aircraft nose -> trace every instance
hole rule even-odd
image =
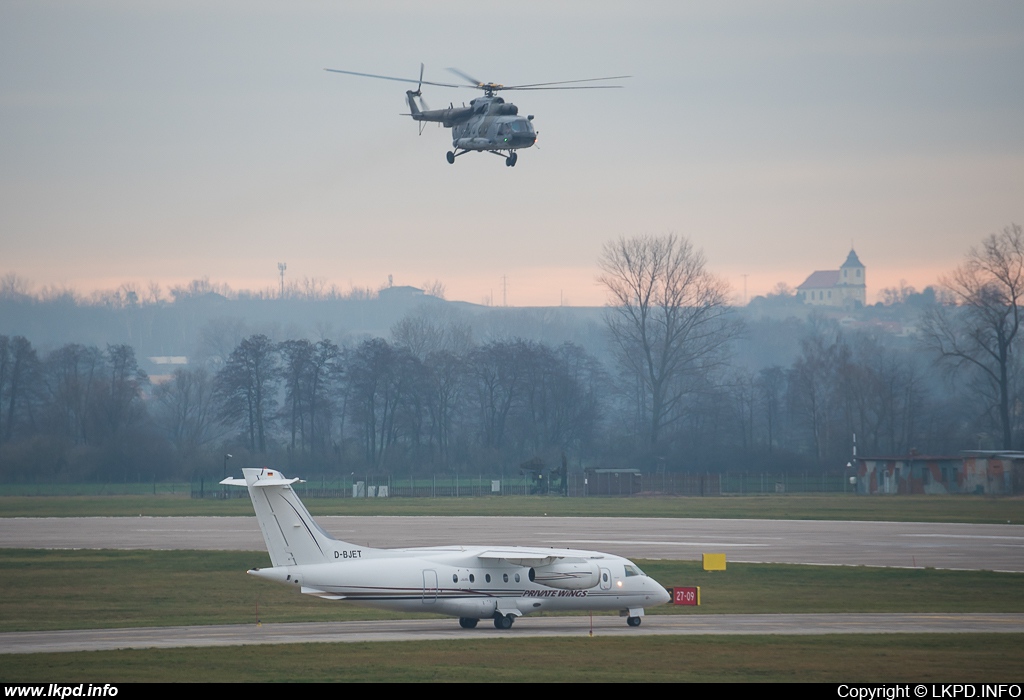
[[[667,603],[672,599],[672,594],[664,587],[659,584],[656,584],[658,591],[657,595],[658,599],[657,604],[663,604]]]

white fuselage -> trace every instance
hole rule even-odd
[[[640,570],[627,559],[597,552],[572,551],[578,558],[588,560],[598,571],[597,584],[586,588],[553,587],[530,580],[531,567],[512,565],[504,561],[481,559],[478,554],[494,548],[478,547],[444,547],[386,550],[344,550],[334,562],[251,570],[254,575],[294,585],[304,593],[331,599],[343,599],[367,606],[411,612],[432,612],[462,617],[489,618],[498,610],[517,610],[524,614],[546,611],[591,610],[598,611],[638,609],[662,604],[671,599],[666,589],[644,574],[631,574]],[[523,550],[535,555],[537,549]],[[504,548],[505,554],[515,548]]]

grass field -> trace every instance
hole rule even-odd
[[[990,498],[975,496],[862,496],[837,494],[702,497],[641,497],[573,498],[522,496],[447,498],[335,499],[303,498],[313,515],[540,516],[789,519],[924,522],[1024,523],[1024,497]],[[186,492],[177,494],[96,496],[0,496],[0,517],[132,516],[252,516],[252,508],[247,497],[227,500],[191,499]]]
[[[324,621],[407,618],[411,615],[366,609],[298,594],[286,587],[245,575],[248,568],[269,563],[264,552],[0,550],[0,631],[85,628],[252,623],[258,618],[264,622]],[[726,572],[704,572],[697,561],[637,561],[652,576],[665,586],[702,586],[701,607],[662,606],[648,610],[648,614],[913,612],[1024,612],[1024,598],[1018,594],[1024,582],[1024,574],[987,572],[759,564],[730,564]]]
[[[891,635],[643,637],[473,640],[286,645],[14,655],[1,657],[0,682],[82,682],[103,683],[188,681],[197,682],[502,682],[506,683],[573,682],[954,682],[1019,683],[1024,674],[1024,635]]]

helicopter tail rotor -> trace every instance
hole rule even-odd
[[[415,92],[411,91],[407,91],[410,106],[414,115],[422,111],[430,110],[422,96],[421,86],[423,81],[424,65],[421,61],[419,78],[417,84],[417,88]],[[419,134],[421,136],[425,125],[425,121],[420,121],[419,128]],[[417,109],[414,98],[419,98],[421,108]]]

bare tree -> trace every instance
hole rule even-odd
[[[949,278],[942,278],[942,284],[955,298],[955,306],[935,306],[925,314],[922,326],[924,343],[938,354],[941,361],[954,372],[972,370],[982,374],[995,399],[1003,449],[1013,449],[1013,425],[1010,412],[1014,363],[1013,352],[1021,321],[1021,305],[1024,292],[1024,232],[1019,224],[1011,224],[999,234],[991,234],[979,248],[972,247],[965,263],[956,269]]]
[[[213,380],[204,368],[178,368],[171,379],[156,386],[152,392],[157,403],[156,417],[176,450],[181,463],[193,461],[204,446],[220,436],[222,430],[216,415]]]
[[[599,260],[602,273],[598,278],[611,294],[606,320],[619,361],[643,383],[644,410],[647,426],[645,442],[653,449],[657,444],[663,429],[677,416],[691,379],[704,377],[724,364],[728,345],[739,331],[727,305],[728,285],[707,270],[703,254],[685,238],[669,235],[659,238],[648,236],[625,238],[606,244]]]
[[[231,355],[225,365],[217,374],[215,380],[215,391],[221,403],[221,418],[246,430],[250,449],[265,455],[267,451],[267,433],[276,405],[277,384],[280,374],[277,346],[266,335],[254,335],[241,342]]]

